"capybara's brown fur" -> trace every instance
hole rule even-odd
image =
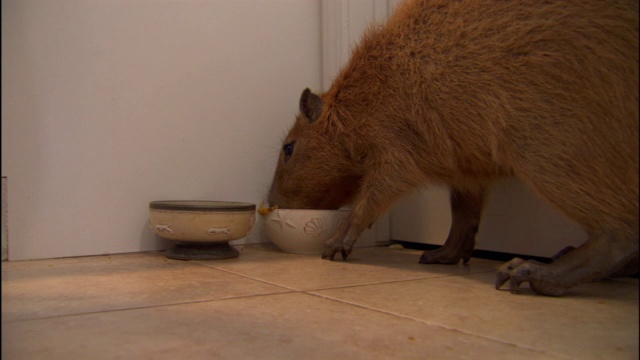
[[[384,25],[370,28],[354,50],[351,58],[326,93],[318,96],[305,89],[300,99],[300,114],[284,143],[269,196],[270,205],[292,208],[335,208],[352,204],[352,213],[326,246],[323,257],[332,259],[337,252],[346,258],[359,234],[402,195],[422,184],[445,184],[451,187],[453,226],[443,249],[424,253],[422,263],[456,263],[462,258],[468,261],[482,210],[485,189],[497,178],[515,175],[588,231],[589,241],[547,266],[515,258],[498,272],[497,287],[509,279],[513,291],[525,281],[538,293],[559,296],[571,287],[610,275],[638,255],[639,223],[639,119],[638,1],[565,0],[551,1],[432,1],[422,0],[403,3]]]

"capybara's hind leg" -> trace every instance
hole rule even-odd
[[[556,262],[558,260],[563,256],[576,249],[574,246],[568,246],[564,248],[557,253],[551,258],[552,262]]]
[[[539,294],[553,296],[561,296],[569,289],[575,286],[601,279],[615,273],[638,257],[637,236],[617,237],[611,233],[602,232],[597,234],[592,234],[587,242],[581,246],[566,253],[558,258],[551,264],[545,264],[516,258],[500,267],[496,279],[496,290],[508,281],[511,292],[515,293],[523,282],[528,282],[532,290]]]
[[[615,272],[608,276],[612,277],[622,277],[637,276],[640,272],[640,257],[637,255],[621,268]],[[553,262],[554,262],[571,251],[575,250],[575,247],[571,246],[567,246],[551,258]]]
[[[450,195],[450,199],[452,219],[452,223],[448,237],[444,245],[438,249],[425,251],[421,256],[420,263],[425,264],[456,264],[462,259],[464,263],[468,262],[474,249],[475,243],[475,236],[478,230],[484,201],[484,190],[473,192],[452,188]]]
[[[637,254],[635,257],[620,269],[613,273],[610,277],[621,277],[638,276],[640,273],[640,258]]]

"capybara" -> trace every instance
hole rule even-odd
[[[473,248],[487,188],[498,178],[515,176],[584,228],[590,237],[585,243],[548,265],[515,258],[498,270],[496,289],[508,281],[514,293],[524,281],[538,294],[559,296],[574,286],[609,276],[637,258],[639,235],[639,92],[638,1],[564,0],[470,1],[418,0],[402,3],[387,23],[369,28],[328,91],[320,96],[304,89],[299,102],[300,112],[282,147],[268,199],[270,205],[285,208],[313,208],[334,209],[351,204],[352,212],[326,245],[322,257],[331,260],[337,252],[346,259],[359,235],[406,192],[424,184],[445,184],[451,188],[452,228],[442,248],[422,254],[421,263],[467,263]]]

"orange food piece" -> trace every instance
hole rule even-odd
[[[258,213],[263,216],[268,214],[277,209],[278,209],[278,206],[266,207],[262,204],[261,204],[258,209]]]

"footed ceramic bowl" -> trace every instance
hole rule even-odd
[[[172,240],[195,242],[214,242],[235,240],[246,236],[252,228],[255,221],[255,205],[246,203],[215,201],[154,201],[149,204],[150,225],[153,232],[159,237]]]
[[[341,222],[345,220],[349,214],[351,210],[317,210],[295,209],[276,209],[263,216],[263,222],[266,235],[278,248],[284,252],[298,254],[309,254],[318,255],[322,254],[325,242],[333,236]]]
[[[238,256],[238,252],[229,245],[228,241],[239,239],[248,235],[255,222],[255,214],[256,206],[250,203],[217,201],[154,201],[149,203],[149,225],[152,232],[161,238],[178,241],[179,244],[171,248],[165,253],[167,257],[184,260],[199,259],[224,259]]]

